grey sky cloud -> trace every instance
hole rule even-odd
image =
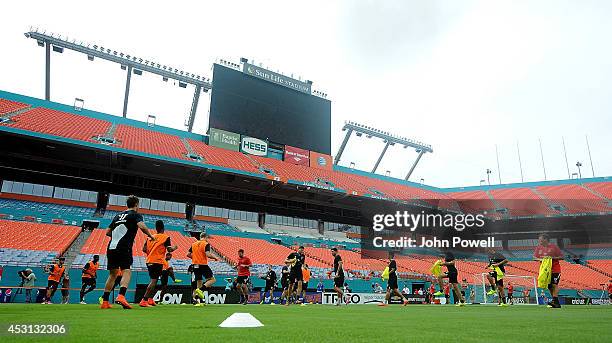
[[[560,137],[565,137],[571,172],[576,172],[575,161],[583,161],[583,176],[592,176],[584,136],[589,138],[596,176],[612,175],[610,147],[612,72],[612,47],[607,43],[612,32],[612,3],[605,1],[527,1],[507,2],[475,1],[313,1],[299,4],[277,1],[254,4],[250,2],[222,2],[174,3],[170,6],[143,6],[135,2],[108,1],[85,8],[66,1],[33,1],[23,4],[12,2],[2,5],[7,16],[0,22],[0,36],[4,52],[0,56],[0,89],[38,97],[44,97],[43,50],[22,35],[31,25],[93,42],[194,73],[211,76],[210,66],[218,57],[236,61],[244,56],[272,69],[314,80],[314,86],[328,93],[332,101],[332,139],[334,154],[343,136],[340,129],[345,119],[361,122],[432,144],[435,153],[424,157],[411,179],[442,187],[476,185],[486,176],[485,168],[493,168],[492,183],[499,182],[494,147],[498,146],[503,183],[521,181],[516,150],[517,140],[521,149],[524,181],[543,180],[538,138],[542,140],[548,180],[568,178]],[[125,73],[118,66],[100,61],[90,62],[83,56],[67,52],[52,57],[52,100],[71,104],[76,96],[85,99],[86,108],[121,115]],[[142,121],[152,113],[160,125],[183,129],[193,93],[146,74],[133,78],[128,116]],[[359,169],[370,170],[384,145],[353,138],[340,164],[355,162]],[[416,152],[394,146],[378,169],[381,174],[390,169],[392,176],[404,177]],[[208,96],[201,98],[195,132],[203,133],[207,130]]]

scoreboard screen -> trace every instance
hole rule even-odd
[[[281,85],[214,63],[213,76],[213,86],[210,105],[209,127],[225,130],[283,145],[287,145],[331,155],[331,101]]]

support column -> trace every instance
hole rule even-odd
[[[352,133],[353,129],[348,129],[344,139],[338,151],[338,152],[334,158],[334,165],[337,165],[343,152]]]
[[[419,153],[419,154],[414,162],[407,175],[405,178],[407,181],[413,172],[416,166],[420,160],[422,156],[425,152],[424,150],[420,150]]]
[[[123,111],[123,117],[126,118],[127,112],[128,101],[130,88],[130,84],[132,71],[132,66],[128,66],[127,71],[127,76],[126,83],[124,100]]]
[[[390,143],[388,140],[384,148],[375,165],[373,168],[372,173],[375,173],[381,161],[387,150],[390,145]]]
[[[196,85],[192,103],[190,115],[188,123],[188,132],[192,132],[192,130],[195,118],[200,95],[201,91],[201,87],[200,85]]]
[[[49,42],[45,42],[46,63],[45,78],[45,100],[49,101],[50,99],[50,67],[51,45]]]

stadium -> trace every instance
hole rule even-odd
[[[414,181],[423,160],[434,159],[436,146],[382,128],[353,120],[337,122],[335,100],[317,82],[268,67],[242,56],[215,60],[203,76],[114,50],[33,27],[21,33],[32,54],[44,57],[44,94],[0,88],[0,337],[9,341],[133,341],[145,339],[184,341],[202,338],[223,341],[333,341],[403,342],[440,339],[453,342],[530,342],[552,340],[563,342],[608,342],[612,340],[612,176],[587,176],[577,163],[578,173],[559,180],[544,180],[506,183],[481,180],[478,186],[441,187]],[[60,73],[50,71],[54,62],[69,54],[96,63],[105,63],[124,73],[120,91],[124,112],[111,113],[88,107],[90,99],[74,98],[74,102],[52,101],[52,85]],[[193,92],[182,130],[157,123],[159,115],[131,116],[130,90],[141,85],[133,80],[145,74]],[[384,149],[372,155],[376,164],[359,169],[346,157],[351,147],[382,141]],[[388,150],[396,147],[414,154],[406,171],[380,174]],[[206,120],[205,130],[198,133],[197,120]],[[208,105],[206,119],[199,107]],[[486,177],[499,172],[486,169]]]

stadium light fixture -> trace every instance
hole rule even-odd
[[[28,32],[24,33],[26,37],[36,40],[37,44],[42,47],[47,46],[53,48],[53,51],[60,53],[65,49],[71,50],[85,54],[91,62],[94,58],[98,58],[120,64],[123,69],[127,69],[130,76],[133,69],[135,74],[141,75],[144,71],[159,75],[166,79],[173,79],[188,85],[192,84],[196,86],[196,94],[199,95],[200,89],[207,91],[213,87],[209,79],[202,77],[199,79],[195,78],[195,74],[183,72],[182,74],[178,74],[178,70],[167,67],[162,69],[160,65],[150,60],[144,60],[135,56],[126,54],[95,44],[89,44],[85,47],[82,41],[80,43],[75,39],[70,40],[57,34],[31,28]],[[189,131],[191,132],[197,108],[197,98],[194,94],[189,121]],[[124,106],[123,115],[126,116],[127,112],[127,101],[129,94],[129,75],[126,81],[126,90],[124,100]],[[46,84],[46,99],[49,100],[50,88],[50,73],[47,69],[46,74],[47,81]],[[48,70],[50,67],[49,58],[48,54],[46,64]]]

